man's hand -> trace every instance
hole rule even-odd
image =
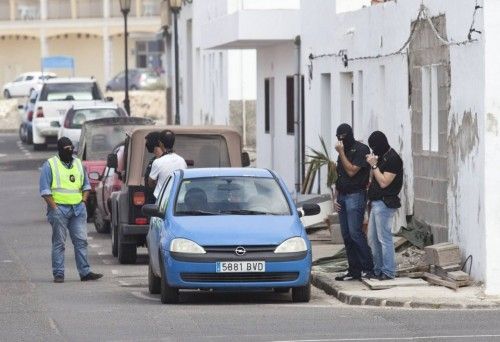
[[[338,141],[335,147],[336,151],[340,154],[343,154],[344,152],[344,146],[342,141]]]
[[[376,165],[377,165],[378,161],[378,157],[376,155],[372,154],[368,154],[367,156],[366,154],[366,160],[372,167]]]
[[[337,213],[340,213],[342,207],[341,206],[337,201],[334,201],[334,208],[336,212],[337,210]]]

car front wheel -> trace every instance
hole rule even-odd
[[[163,258],[160,256],[161,286],[160,294],[161,300],[162,303],[165,304],[169,303],[170,304],[174,304],[179,302],[179,289],[175,288],[169,286],[168,283],[164,266]]]
[[[311,285],[310,280],[305,286],[292,288],[292,301],[295,302],[308,302],[310,301],[311,293]]]
[[[4,89],[4,98],[9,99],[11,98],[11,96],[10,92],[6,89],[5,91]]]

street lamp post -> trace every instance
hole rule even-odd
[[[128,62],[128,36],[127,17],[130,11],[131,4],[131,0],[120,0],[120,5],[121,11],[124,17],[124,35],[125,57],[125,98],[123,102],[126,112],[130,117],[130,104],[129,97]]]
[[[178,35],[178,25],[177,18],[181,8],[182,4],[182,0],[170,0],[170,7],[172,12],[174,16],[174,40],[175,50],[174,54],[175,72],[175,124],[178,125],[180,124],[180,112],[179,89],[179,58]]]

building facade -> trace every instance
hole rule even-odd
[[[0,84],[13,80],[19,73],[40,70],[42,56],[65,55],[73,57],[75,61],[75,76],[94,76],[102,86],[113,76],[124,69],[124,23],[118,0],[6,0],[0,2],[0,50]],[[164,62],[164,44],[159,30],[160,16],[160,5],[158,0],[132,0],[129,18],[129,68],[146,67],[162,70]],[[65,71],[54,70],[60,74],[65,75]]]

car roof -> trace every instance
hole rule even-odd
[[[44,84],[45,83],[48,84],[67,83],[92,83],[96,82],[96,80],[92,78],[82,78],[84,77],[71,78],[67,77],[69,78],[52,78],[54,79],[45,80]]]
[[[269,170],[265,169],[257,168],[250,168],[237,167],[233,168],[198,168],[188,169],[182,170],[184,180],[185,179],[203,178],[210,177],[246,177],[269,178],[273,178],[273,174]],[[177,171],[178,174],[182,171]]]
[[[116,103],[110,102],[104,102],[99,101],[93,104],[83,104],[75,105],[71,108],[74,110],[89,109],[118,109],[118,105]]]
[[[38,71],[36,72],[28,72],[20,74],[19,76],[25,76],[29,75],[38,76],[44,75],[49,76],[56,76],[56,74],[51,72],[42,72]]]

